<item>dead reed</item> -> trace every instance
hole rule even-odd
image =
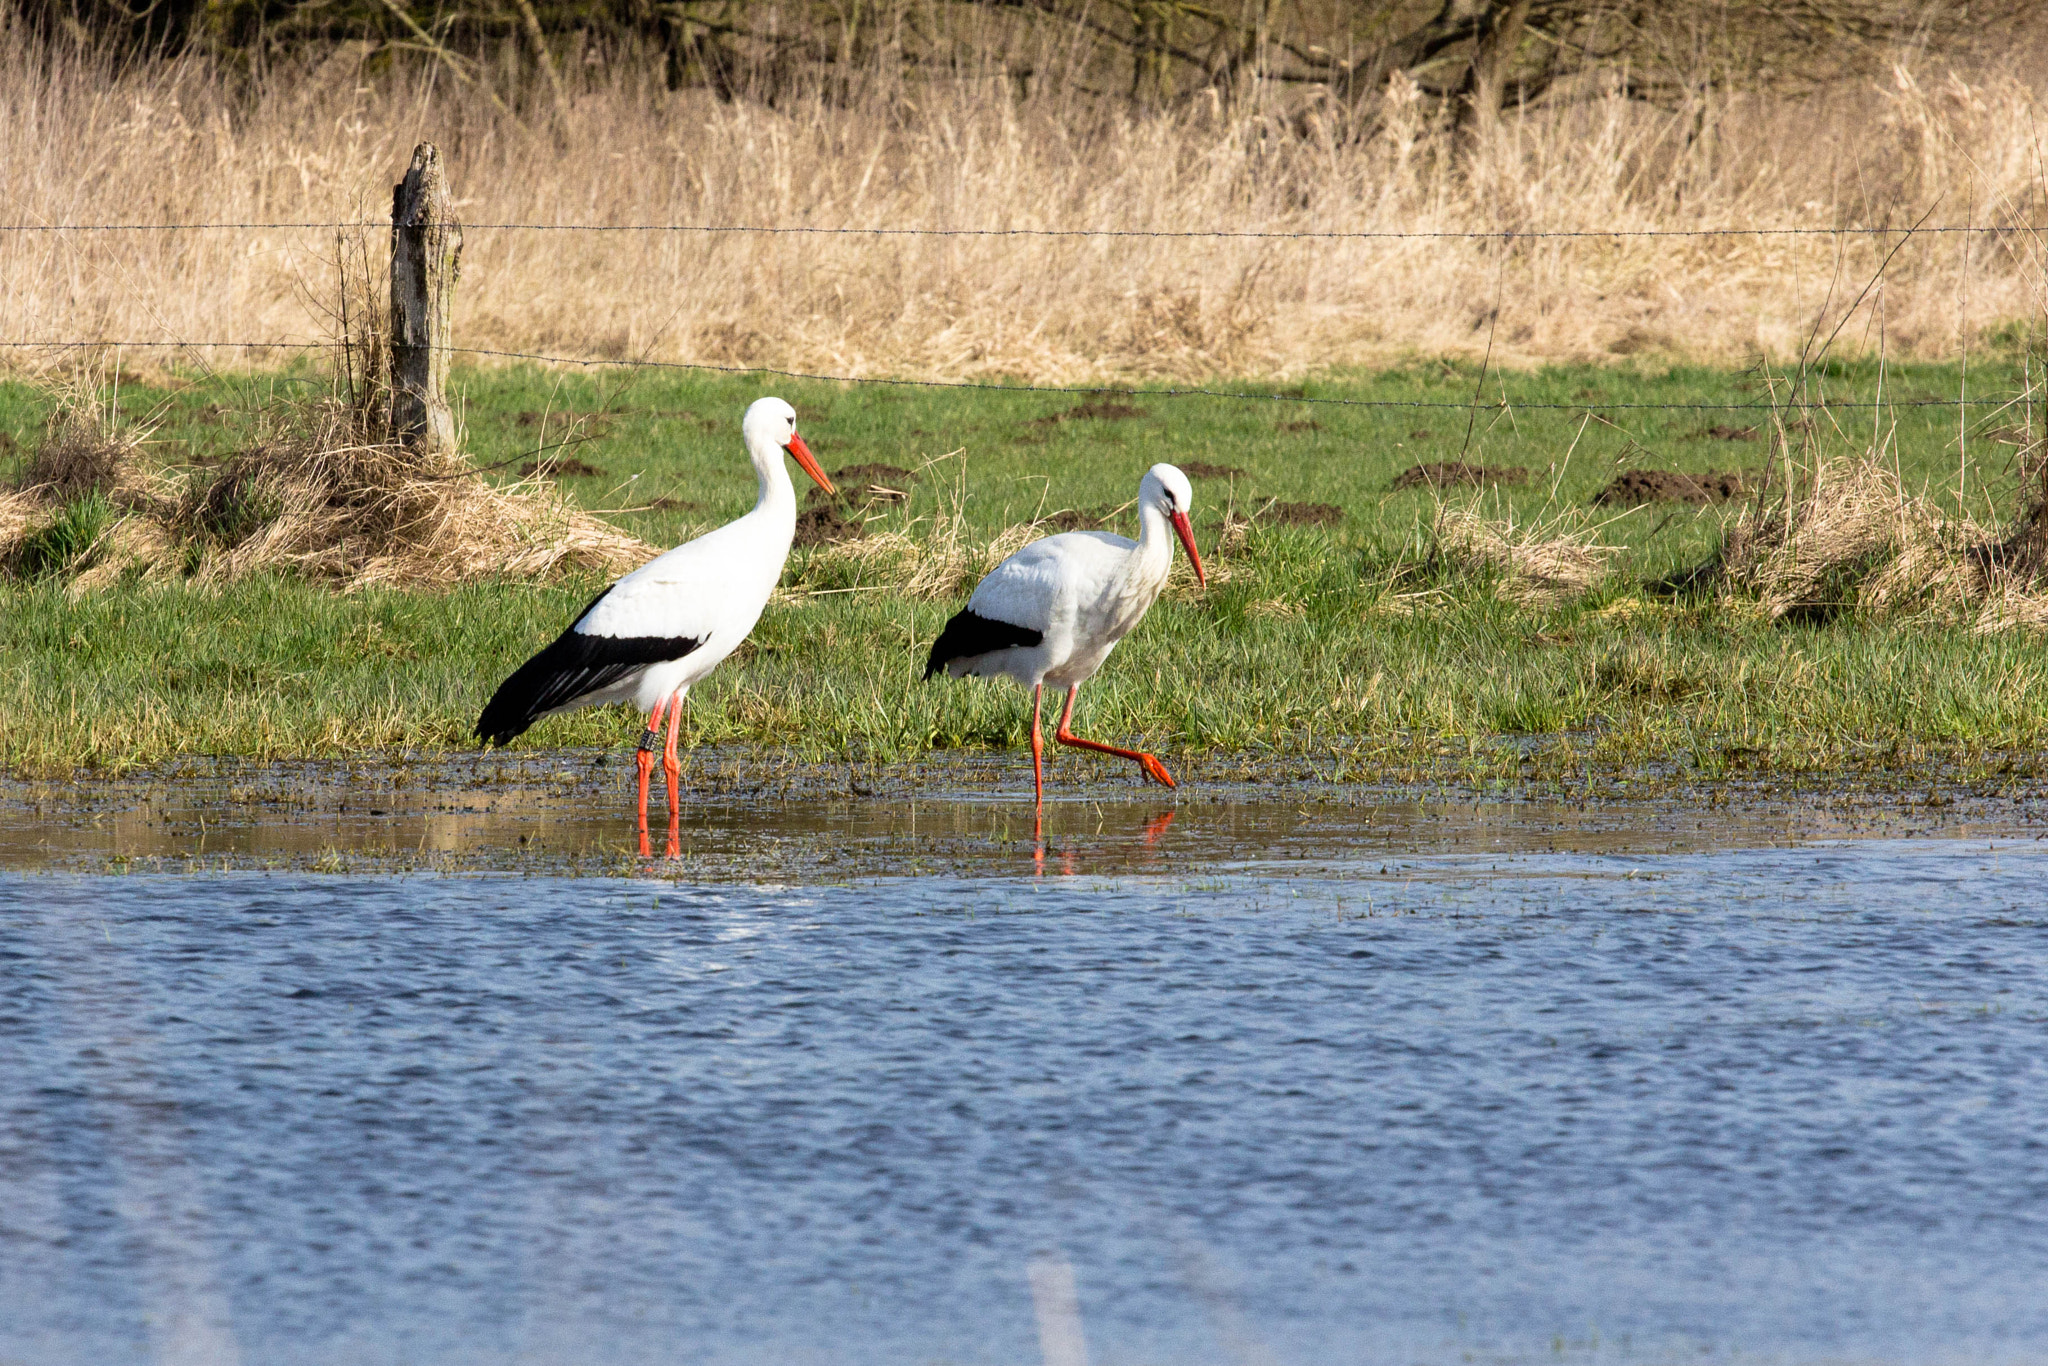
[[[1509,365],[1619,356],[1728,359],[1795,354],[1822,313],[1830,327],[1897,238],[1754,237],[1751,226],[1907,225],[1937,203],[1936,222],[2035,223],[2042,204],[2031,72],[1953,73],[1902,61],[1879,88],[1855,82],[1800,99],[1713,92],[1666,112],[1595,87],[1516,113],[1470,166],[1455,163],[1443,109],[1397,75],[1373,120],[1342,124],[1278,85],[1153,115],[1078,112],[1055,90],[1021,97],[999,77],[762,104],[664,88],[655,72],[597,64],[573,79],[559,119],[536,131],[435,71],[376,67],[358,45],[245,78],[193,57],[116,70],[0,26],[0,123],[10,131],[0,190],[13,223],[376,221],[415,141],[441,145],[469,223],[660,224],[1311,234],[1276,238],[945,237],[470,230],[454,330],[457,345],[589,357],[660,359],[898,375],[1073,380],[1219,373],[1284,375],[1417,354],[1491,353]],[[200,232],[0,234],[0,310],[8,340],[179,342],[185,363],[243,364],[265,355],[207,350],[207,340],[321,340],[340,330],[324,305],[336,255],[360,249],[329,230],[248,228]],[[1837,350],[1887,344],[1894,355],[1945,355],[1988,325],[2034,312],[2043,271],[2032,235],[1916,238],[1843,328]],[[1626,238],[1611,231],[1727,229],[1723,238]],[[1452,237],[1363,240],[1312,236],[1332,232],[1438,233]],[[9,351],[5,365],[47,367],[65,353]],[[1509,231],[1586,232],[1585,238],[1465,238]]]

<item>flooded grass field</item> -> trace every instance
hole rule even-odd
[[[964,760],[906,776],[811,771],[762,780],[713,756],[694,768],[680,864],[631,858],[622,771],[584,755],[531,755],[490,766],[253,769],[0,789],[0,1305],[0,1363],[894,1363],[2033,1362],[2048,1359],[2048,1110],[2044,793],[1903,786],[1498,793],[1216,781],[1161,795],[1107,782],[1067,790],[1036,843],[1011,764]]]

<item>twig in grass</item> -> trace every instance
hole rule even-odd
[[[1482,359],[1482,364],[1468,416],[1468,421],[1458,458],[1461,462],[1470,447],[1476,423],[1476,416],[1486,377],[1499,316],[1508,246],[1512,239],[1511,233],[1501,244],[1497,262],[1495,295],[1489,318],[1487,343]]]

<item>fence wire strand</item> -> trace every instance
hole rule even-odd
[[[1451,240],[1482,241],[1825,236],[2034,235],[2048,233],[2048,227],[2029,225],[1950,225],[1926,227],[1872,225],[1670,229],[1606,229],[1584,230],[1496,229],[1410,231],[1398,230],[1314,230],[1286,231],[1000,228],[951,228],[682,224],[573,224],[482,222],[457,224],[463,231],[484,230],[551,232],[974,238],[1045,238],[1263,240]],[[159,223],[0,224],[0,233],[111,233],[390,229],[388,220],[328,222],[193,222]]]
[[[552,232],[975,238],[1342,240],[1441,240],[1486,241],[1677,238],[1800,237],[2035,234],[2048,230],[2028,225],[1795,226],[1677,229],[1381,231],[1289,231],[860,227],[795,225],[624,224],[462,223],[461,229]],[[589,368],[606,367],[767,376],[814,382],[1009,393],[1284,402],[1363,409],[1564,411],[1571,412],[1672,411],[1765,412],[1787,408],[1845,409],[1997,407],[1999,399],[1923,398],[1902,401],[1820,399],[1788,403],[1750,402],[1632,403],[1599,401],[1482,403],[1436,400],[1356,399],[1274,392],[1120,385],[1024,385],[965,380],[928,380],[835,374],[770,367],[693,362],[573,357],[501,349],[445,346],[434,348],[449,354]],[[379,230],[391,227],[382,220],[323,222],[240,222],[0,224],[0,233],[132,233],[198,231]],[[179,342],[120,340],[50,341],[0,340],[0,349],[97,350],[165,348],[189,350],[332,350],[348,345],[338,341]]]
[[[1598,401],[1546,402],[1358,399],[1276,392],[1221,390],[1199,387],[1144,387],[1107,384],[1058,386],[847,375],[759,366],[641,359],[568,357],[501,349],[439,346],[430,348],[443,353],[592,368],[625,368],[768,376],[815,382],[1005,393],[1158,398],[1206,398],[1243,401],[1294,403],[1344,408],[1479,411],[1555,411],[1572,412],[1669,411],[1764,412],[1794,410],[1860,410],[1995,407],[2009,405],[2010,398],[1937,398],[1850,400],[1823,397],[1805,400],[1729,402],[1642,403]],[[108,340],[58,342],[0,341],[0,350],[88,350],[161,349],[193,350],[341,350],[350,344],[339,341],[195,342]]]

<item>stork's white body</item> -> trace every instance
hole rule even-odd
[[[1078,687],[1097,672],[1119,641],[1142,620],[1170,578],[1174,537],[1180,538],[1199,582],[1204,575],[1188,515],[1193,493],[1184,473],[1162,463],[1146,473],[1139,490],[1140,538],[1136,541],[1100,532],[1062,533],[1031,543],[1006,559],[979,583],[965,608],[953,616],[934,643],[926,667],[927,679],[943,667],[949,676],[1006,676],[1031,691],[1034,788],[1042,805],[1043,775],[1040,703],[1044,684],[1067,690],[1055,740],[1136,760],[1147,777],[1171,787],[1174,780],[1152,754],[1082,739],[1069,730]]]
[[[797,510],[794,491],[778,451],[764,469],[757,506],[745,516],[670,550],[619,580],[572,625],[571,631],[596,637],[686,639],[701,642],[682,657],[649,664],[632,676],[548,710],[543,716],[591,705],[625,703],[650,713],[658,702],[685,695],[689,687],[709,674],[749,636],[777,585],[793,540]]]
[[[753,629],[780,576],[793,539],[796,519],[795,493],[783,459],[786,450],[829,488],[795,430],[795,411],[780,399],[764,398],[751,406],[742,425],[746,446],[757,475],[757,504],[746,516],[665,553],[619,580],[593,602],[557,639],[508,678],[486,708],[477,726],[479,736],[501,745],[544,716],[604,703],[628,703],[648,713],[679,702],[689,688],[731,654]]]
[[[779,578],[792,543],[796,520],[795,494],[783,458],[785,450],[829,493],[833,488],[796,432],[796,411],[781,399],[770,397],[751,404],[741,425],[748,453],[758,475],[756,507],[744,517],[669,551],[619,580],[588,606],[568,628],[503,682],[479,717],[475,733],[489,743],[504,745],[542,717],[601,703],[629,703],[651,716],[639,753],[640,848],[647,853],[646,805],[654,742],[665,711],[670,721],[662,760],[669,787],[671,857],[677,849],[679,762],[676,753],[681,708],[688,689],[729,656],[754,628]]]
[[[1044,683],[1064,690],[1093,677],[1121,639],[1141,621],[1167,583],[1171,571],[1173,535],[1165,515],[1152,506],[1141,513],[1141,538],[1137,541],[1104,532],[1068,532],[1041,539],[1015,552],[980,581],[967,606],[976,616],[1039,631],[1042,640],[1036,646],[1014,646],[946,663],[950,676],[1005,676],[1030,689]]]

